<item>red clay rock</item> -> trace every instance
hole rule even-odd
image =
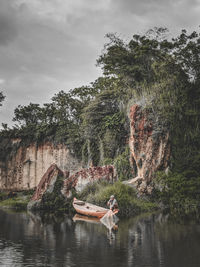
[[[86,185],[87,185],[96,181],[105,180],[113,182],[116,179],[115,174],[114,167],[111,165],[107,166],[99,167],[92,167],[87,169],[83,169],[80,171],[71,176],[67,179],[64,180],[64,186],[62,191],[63,195],[67,197],[67,198],[71,197],[71,190],[74,189],[78,192],[82,191]]]
[[[61,176],[63,177],[64,175],[64,173],[60,170],[56,164],[52,164],[48,169],[41,179],[31,200],[36,201],[40,200],[45,192],[47,191],[47,189],[51,186],[53,187],[58,177]],[[51,191],[53,191],[52,189]]]
[[[139,189],[140,193],[151,193],[152,189],[149,185],[153,178],[155,172],[159,170],[163,170],[167,169],[169,163],[170,153],[169,137],[169,133],[162,125],[158,125],[155,116],[146,109],[136,104],[131,107],[130,112],[130,137],[129,141],[130,151],[130,161],[134,171],[133,170],[134,178],[128,182],[134,184]]]

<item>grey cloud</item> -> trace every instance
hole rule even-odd
[[[189,11],[187,10],[195,6],[199,6],[199,0],[165,0],[167,1],[161,0],[140,0],[142,1],[134,0],[125,0],[127,1],[119,0],[112,0],[113,5],[117,8],[128,11],[132,13],[143,15],[149,12],[154,12],[163,10],[164,11],[169,15],[171,14],[167,12],[170,10],[177,9],[181,7],[185,8],[185,11]],[[177,12],[179,11],[178,9]]]
[[[0,5],[0,45],[6,45],[14,39],[17,35],[17,27],[16,25],[17,23],[15,15],[14,10],[9,4],[9,1],[1,0]]]
[[[113,4],[114,6],[114,3],[116,8],[124,11],[130,13],[139,15],[143,15],[150,12],[155,11],[159,8],[164,5],[165,1],[153,0],[144,0],[140,1],[134,0],[125,0],[127,1],[119,0],[113,0]]]
[[[113,5],[118,15],[126,13],[127,19],[131,19],[131,17],[135,16],[143,19],[144,23],[146,20],[146,27],[151,27],[152,25],[157,26],[161,26],[165,25],[172,29],[177,27],[181,28],[185,27],[190,28],[194,26],[197,26],[199,22],[200,2],[199,0],[165,0],[167,1],[161,0],[140,0],[142,1],[134,0],[125,0],[127,1],[119,0],[112,0]]]
[[[4,15],[3,17],[0,13],[0,44],[2,45],[6,45],[11,41],[12,41],[14,37],[16,34],[16,29],[15,25],[10,22],[10,20],[8,20]]]

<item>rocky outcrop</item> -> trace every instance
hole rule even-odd
[[[73,188],[78,192],[82,190],[86,185],[94,181],[103,180],[113,181],[116,175],[113,166],[93,167],[86,169],[82,169],[82,163],[73,157],[66,145],[61,144],[55,145],[49,142],[41,144],[32,143],[28,145],[23,145],[20,139],[11,140],[8,155],[1,153],[3,156],[0,155],[0,189],[11,190],[25,190],[34,188],[39,186],[34,196],[35,200],[42,195],[48,185],[52,175],[56,172],[55,165],[64,173],[68,173],[69,178],[64,180],[64,186],[62,191],[65,197],[69,197]],[[130,108],[130,137],[129,141],[130,151],[130,160],[133,172],[133,178],[128,183],[135,186],[142,193],[151,193],[152,188],[151,183],[155,172],[159,170],[165,170],[168,168],[170,155],[169,133],[164,123],[157,118],[150,110],[141,105],[135,104]]]
[[[83,169],[80,171],[71,176],[67,179],[64,180],[64,186],[62,191],[63,195],[70,199],[71,196],[71,191],[73,188],[77,192],[79,192],[83,190],[87,185],[96,181],[104,180],[112,182],[116,179],[114,167],[111,165],[107,166],[99,167],[92,167],[87,169]]]
[[[64,208],[67,202],[67,199],[72,196],[72,190],[79,192],[83,190],[85,186],[99,180],[104,180],[108,181],[113,182],[115,178],[114,171],[114,166],[93,167],[88,169],[83,169],[80,171],[69,177],[67,177],[70,173],[65,173],[60,170],[56,164],[52,164],[48,169],[42,178],[36,189],[35,193],[33,195],[31,200],[28,205],[28,210],[54,209],[55,209],[55,199],[59,199],[59,209],[61,204]],[[48,205],[49,202],[50,208]]]
[[[43,199],[44,198],[46,194],[51,194],[55,192],[55,195],[57,199],[60,194],[61,196],[61,188],[55,188],[56,183],[60,178],[61,182],[64,178],[65,174],[60,170],[56,164],[52,164],[48,169],[40,181],[33,195],[31,200],[28,204],[27,208],[29,209],[27,210],[36,210],[43,209],[44,203],[42,203]],[[62,184],[59,186],[62,187]]]
[[[36,143],[32,143],[27,146],[20,144],[21,140],[20,139],[12,140],[13,144],[13,151],[11,147],[9,154],[5,158],[0,160],[0,189],[9,190],[25,190],[35,188],[39,183],[46,171],[52,164],[56,164],[62,171],[66,172],[70,172],[71,175],[76,172],[82,168],[81,162],[80,162],[74,157],[72,155],[66,145],[58,144],[60,145],[55,145],[49,142],[38,145]]]
[[[32,200],[36,201],[37,200],[41,199],[43,195],[46,191],[51,192],[49,193],[53,192],[54,186],[56,181],[59,176],[62,177],[64,177],[64,173],[60,170],[56,164],[52,164],[48,169],[40,181],[33,196],[32,195]]]
[[[148,110],[136,104],[131,107],[130,112],[130,137],[129,141],[130,151],[131,155],[130,160],[133,170],[133,174],[134,178],[128,183],[135,185],[140,192],[141,193],[151,193],[152,188],[150,184],[155,172],[159,170],[165,170],[168,168],[170,155],[169,134],[168,130],[164,126],[162,122],[158,122],[157,118]]]

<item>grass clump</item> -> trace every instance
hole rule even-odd
[[[33,190],[25,190],[27,191],[13,192],[9,192],[1,191],[0,194],[0,207],[11,209],[20,210],[20,211],[28,209],[27,208],[28,202],[30,201],[32,194]]]
[[[0,201],[2,201],[8,198],[8,193],[2,191],[1,193],[0,191]]]
[[[106,204],[110,197],[110,195],[114,194],[116,199],[117,199],[120,211],[120,215],[125,217],[130,216],[136,215],[143,212],[147,212],[152,211],[157,209],[157,205],[156,204],[146,200],[144,200],[137,198],[136,191],[132,188],[129,186],[125,185],[120,182],[117,182],[113,184],[111,184],[107,182],[97,182],[90,185],[89,185],[77,196],[78,198],[91,203],[104,207],[106,207]]]
[[[27,209],[27,205],[30,199],[30,196],[24,197],[26,196],[21,197],[23,196],[19,196],[17,197],[5,199],[1,201],[0,202],[0,206],[4,208],[8,208],[18,210],[25,210]]]

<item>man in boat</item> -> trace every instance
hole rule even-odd
[[[108,205],[111,211],[112,209],[112,211],[118,208],[118,204],[116,199],[115,199],[114,195],[111,195],[109,201],[107,203],[107,207]]]

